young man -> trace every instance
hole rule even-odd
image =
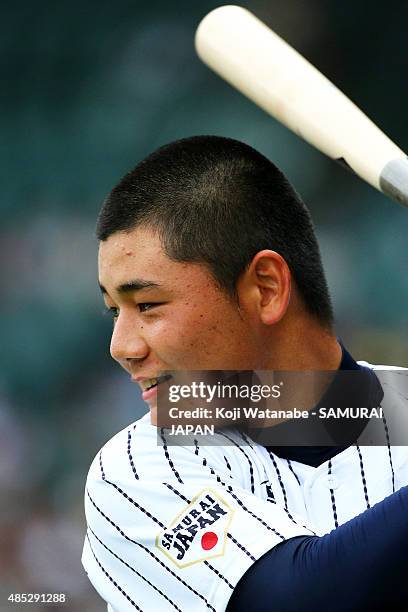
[[[250,606],[254,610],[346,610],[405,609],[407,563],[404,538],[408,535],[408,448],[393,445],[393,427],[384,418],[384,446],[360,446],[353,443],[370,423],[357,421],[352,442],[321,446],[294,446],[270,447],[253,442],[236,431],[215,433],[218,444],[206,445],[205,437],[195,436],[193,445],[170,445],[167,429],[156,427],[158,373],[183,370],[365,370],[370,380],[362,399],[377,407],[385,394],[367,363],[357,364],[335,338],[330,299],[310,215],[302,201],[279,170],[259,153],[238,141],[216,137],[196,137],[175,142],[156,151],[122,179],[107,198],[98,219],[99,257],[99,280],[104,300],[114,319],[111,354],[141,388],[150,413],[112,438],[97,455],[89,472],[85,497],[88,528],[82,561],[91,580],[112,611],[139,610],[242,610]]]

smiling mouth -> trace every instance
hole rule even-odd
[[[141,382],[141,386],[143,391],[147,391],[157,386],[161,383],[171,379],[171,375],[164,375],[156,378],[146,379]]]

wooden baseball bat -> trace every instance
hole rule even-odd
[[[248,10],[238,6],[228,5],[219,7],[209,13],[201,22],[196,30],[195,43],[198,56],[213,70],[275,118],[328,156],[348,166],[363,179],[384,193],[408,207],[408,162],[406,154],[389,138],[346,96],[302,56]]]

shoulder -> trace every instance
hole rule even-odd
[[[119,473],[123,468],[123,463],[126,457],[129,459],[129,448],[136,439],[139,446],[147,446],[154,447],[156,439],[155,434],[155,429],[150,423],[149,415],[147,414],[138,420],[130,424],[110,438],[97,452],[91,464],[88,477],[97,477],[104,468],[104,464],[108,464],[111,470]]]
[[[392,365],[376,364],[372,364],[368,362],[363,360],[360,360],[356,362],[361,366],[369,368],[373,370],[392,371],[402,371],[406,374],[408,371],[408,367],[398,366]]]
[[[211,436],[211,440],[204,436],[171,437],[167,430],[151,425],[149,413],[137,421],[131,424],[113,436],[97,453],[89,469],[87,481],[88,487],[107,481],[126,484],[145,483],[159,483],[175,481],[205,480],[216,475],[224,481],[232,478],[243,486],[248,485],[248,461],[252,461],[253,469],[257,467],[263,472],[265,449],[259,445],[243,446],[243,441],[238,432],[231,430]]]
[[[372,371],[376,380],[381,386],[384,397],[382,404],[388,400],[394,399],[396,393],[399,397],[398,403],[406,405],[406,401],[408,394],[408,368],[399,366],[379,364],[371,364],[365,361],[359,361],[358,364]]]

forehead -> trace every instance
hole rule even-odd
[[[152,231],[140,229],[136,229],[129,232],[120,231],[113,234],[106,240],[100,242],[98,260],[99,274],[105,275],[111,272],[121,272],[125,273],[137,264],[140,267],[152,268],[159,259],[162,264],[166,259],[170,262],[169,258],[164,253],[160,241],[156,233]]]
[[[99,248],[98,264],[99,272],[99,282],[110,293],[115,288],[130,282],[136,278],[147,281],[151,281],[168,288],[176,288],[180,289],[187,284],[191,286],[216,285],[205,266],[193,263],[175,262],[164,253],[158,233],[146,228],[137,228],[129,232],[117,232],[109,237],[106,241],[101,241]]]

